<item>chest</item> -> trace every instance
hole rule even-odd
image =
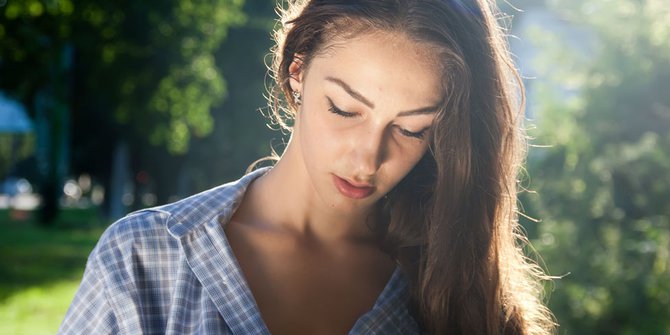
[[[287,273],[268,275],[253,275],[248,271],[247,279],[262,316],[272,334],[345,334],[351,329],[358,318],[371,309],[381,289],[365,287],[359,283],[346,281],[339,276],[329,277],[323,272],[319,271],[315,273]]]
[[[360,317],[371,309],[386,285],[394,267],[392,262],[377,254],[356,250],[350,252],[339,250],[334,253],[330,250],[305,246],[289,238],[254,236],[248,232],[227,229],[229,241],[264,321],[272,334],[294,334],[298,333],[321,334],[346,334]]]

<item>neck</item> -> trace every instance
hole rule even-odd
[[[320,241],[325,243],[346,241],[367,242],[375,241],[375,237],[369,228],[374,218],[372,208],[349,208],[345,210],[335,204],[325,203],[313,186],[307,170],[289,143],[284,155],[270,171],[252,183],[249,187],[236,216],[237,221],[259,225],[265,228],[293,234],[306,239]]]

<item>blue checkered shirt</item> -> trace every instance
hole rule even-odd
[[[59,334],[270,334],[228,242],[221,224],[229,221],[250,182],[268,170],[260,168],[237,181],[220,186],[172,204],[133,213],[110,226],[102,236],[89,257],[81,284],[59,330]],[[419,334],[418,326],[405,307],[407,284],[400,270],[396,269],[371,310],[357,320],[349,334]]]

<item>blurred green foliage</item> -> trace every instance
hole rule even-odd
[[[210,109],[223,101],[226,93],[225,81],[215,63],[214,53],[225,38],[229,27],[244,24],[246,17],[241,10],[244,0],[134,1],[89,1],[67,0],[54,1],[36,0],[19,1],[9,0],[3,10],[0,28],[0,51],[3,76],[0,80],[1,87],[12,89],[22,100],[30,102],[37,90],[47,85],[73,85],[66,82],[50,83],[58,66],[53,60],[69,61],[58,57],[66,45],[74,47],[77,66],[83,68],[74,79],[84,84],[99,106],[99,110],[110,110],[118,123],[131,126],[131,133],[138,139],[147,139],[152,145],[164,145],[172,154],[186,153],[192,135],[201,137],[211,133],[213,125]],[[57,97],[67,101],[73,97]]]
[[[538,194],[524,194],[523,203],[527,214],[544,220],[538,224],[527,222],[526,226],[535,239],[535,245],[553,275],[565,275],[556,281],[550,304],[561,325],[561,334],[670,334],[670,177],[670,24],[670,3],[664,0],[578,0],[549,1],[551,8],[593,37],[590,52],[570,52],[567,42],[556,37],[543,39],[541,60],[546,66],[541,78],[550,80],[535,82],[540,102],[537,112],[533,143],[550,147],[531,148],[528,164],[530,187]],[[567,88],[563,95],[554,94],[556,86]]]
[[[143,191],[156,194],[158,203],[164,203],[173,195],[184,196],[239,176],[250,162],[270,152],[268,142],[273,135],[265,126],[266,120],[256,110],[266,104],[264,95],[266,84],[264,61],[271,44],[270,33],[276,16],[274,0],[246,2],[242,0],[190,1],[83,1],[9,0],[0,9],[0,88],[24,103],[32,117],[36,117],[35,102],[43,92],[61,106],[67,106],[68,139],[71,149],[69,175],[87,173],[109,190],[115,154],[123,144],[128,144],[131,178],[143,174],[145,184],[135,186],[135,198],[140,200]],[[35,158],[20,163],[13,171],[36,182]],[[15,159],[26,158],[17,151]],[[144,206],[137,200],[133,208]],[[6,154],[0,151],[0,161]]]

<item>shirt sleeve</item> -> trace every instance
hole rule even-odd
[[[119,330],[118,325],[114,311],[108,300],[108,292],[105,283],[105,273],[99,265],[99,261],[97,257],[97,252],[98,248],[95,248],[89,257],[83,278],[81,283],[68,310],[57,334],[118,334]]]

